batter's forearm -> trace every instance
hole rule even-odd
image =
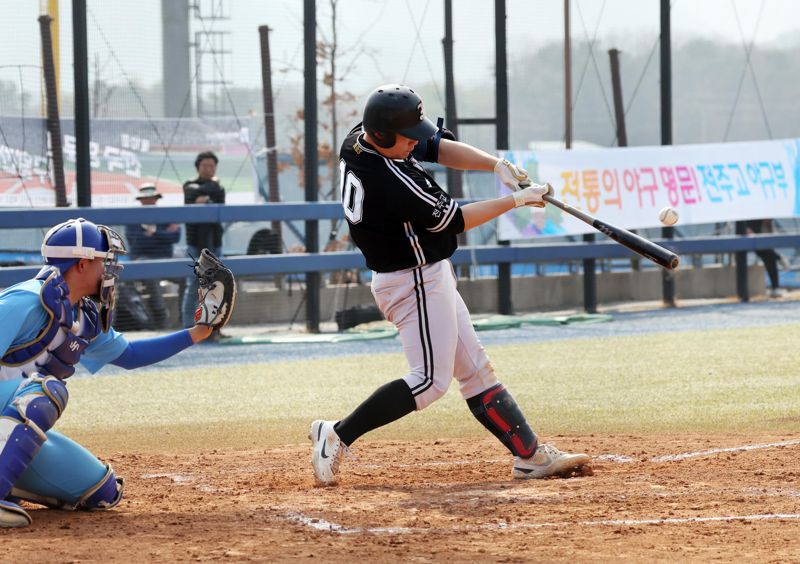
[[[472,146],[460,142],[442,139],[439,148],[438,163],[446,167],[464,170],[471,170],[492,172],[499,158]]]
[[[464,221],[464,232],[483,224],[514,208],[515,206],[514,198],[510,195],[499,198],[470,203],[461,207],[462,214]]]

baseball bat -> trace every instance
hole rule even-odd
[[[586,223],[625,247],[663,267],[670,270],[677,268],[680,258],[673,252],[627,230],[605,222],[573,207],[547,194],[542,199]]]

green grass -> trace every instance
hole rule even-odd
[[[800,431],[800,356],[796,348],[800,338],[800,324],[758,328],[679,333],[496,346],[488,349],[499,378],[511,389],[535,429],[545,437],[565,433],[650,433],[684,431]],[[262,447],[303,442],[312,418],[342,418],[382,383],[403,375],[407,365],[401,353],[333,359],[142,373],[70,381],[70,405],[56,428],[92,448],[108,451],[137,450],[149,451],[210,449],[224,447]],[[377,439],[425,439],[477,436],[486,434],[470,415],[454,384],[448,394],[433,406],[368,435]]]

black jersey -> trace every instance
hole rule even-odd
[[[381,156],[365,139],[361,126],[353,129],[343,143],[340,153],[340,186],[342,203],[352,239],[365,256],[368,267],[377,272],[391,272],[433,263],[450,257],[457,248],[457,234],[464,230],[463,215],[457,203],[423,169],[413,155],[401,161]]]

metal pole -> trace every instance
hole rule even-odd
[[[317,107],[316,54],[316,25],[315,0],[304,0],[304,121],[305,125],[304,164],[305,198],[308,203],[318,201]],[[306,323],[307,331],[315,333],[319,332],[320,314],[320,274],[316,272],[305,272],[307,297],[306,304],[307,319]],[[305,225],[305,244],[307,253],[317,253],[319,248],[318,220],[306,220]]]
[[[619,147],[624,147],[628,146],[627,137],[624,106],[622,92],[620,71],[619,56],[620,50],[613,48],[608,51],[610,59],[610,63],[612,83],[613,99],[616,123],[617,143]]]
[[[496,44],[495,53],[496,89],[496,122],[496,145],[498,150],[507,150],[509,145],[508,122],[508,98],[507,75],[506,46],[506,9],[505,0],[495,0],[495,38]],[[509,315],[513,312],[511,293],[511,263],[498,263],[498,310],[500,314]],[[510,241],[498,241],[499,245],[510,246]]]
[[[78,207],[91,207],[91,172],[89,148],[90,144],[90,120],[88,74],[88,57],[86,11],[86,0],[73,0],[72,8],[73,30],[74,99],[74,115],[76,146],[76,171],[77,203]]]
[[[672,145],[672,107],[671,84],[671,41],[670,18],[670,0],[660,0],[660,21],[661,25],[660,48],[660,87],[661,109],[661,145]],[[662,297],[664,305],[668,307],[676,307],[675,296],[675,280],[673,272],[662,269]],[[674,227],[662,227],[661,234],[664,239],[672,239],[674,235]]]
[[[269,202],[280,202],[280,193],[278,179],[278,167],[273,96],[271,77],[271,61],[269,45],[269,35],[270,27],[263,25],[258,28],[260,38],[261,56],[262,91],[265,127],[266,153],[267,177],[269,189]],[[282,248],[281,221],[271,221],[271,232],[277,236]]]
[[[496,44],[495,60],[496,80],[496,143],[498,149],[509,149],[508,93],[506,29],[506,0],[495,0],[495,22]]]
[[[597,282],[596,269],[596,259],[592,258],[583,259],[583,286],[584,310],[588,313],[596,313],[598,302]],[[595,243],[595,235],[591,233],[583,234],[583,239],[584,243],[591,244]]]
[[[58,93],[51,32],[50,28],[52,19],[49,15],[43,15],[38,18],[40,26],[40,32],[42,47],[42,60],[47,104],[46,102],[47,118],[46,123],[50,141],[51,156],[53,165],[53,177],[56,203],[56,207],[67,207],[65,176],[64,170],[62,138],[59,114]]]
[[[162,36],[162,77],[164,113],[165,117],[187,117],[193,115],[190,96],[192,79],[191,72],[192,67],[190,49],[189,0],[161,0]]]
[[[452,0],[445,0],[444,4],[445,10],[445,36],[443,40],[445,75],[445,125],[458,137],[458,127],[454,78],[453,43]],[[446,173],[448,192],[455,198],[463,198],[463,179],[462,172],[455,169],[447,168]]]
[[[442,41],[444,54],[445,80],[445,126],[458,138],[459,132],[454,77],[453,46],[453,21],[452,0],[445,0],[444,4],[445,12],[445,36]],[[463,198],[463,171],[448,167],[445,172],[446,176],[447,192],[456,198]],[[456,270],[457,276],[463,278],[470,278],[470,265],[460,265]],[[467,232],[458,234],[458,245],[462,246],[468,243]]]
[[[621,78],[619,56],[620,51],[614,48],[609,50],[610,64],[614,106],[617,136],[617,144],[620,148],[628,146],[625,118],[625,114],[621,83]],[[639,271],[641,268],[640,260],[635,257],[631,257],[631,267],[633,271]],[[636,233],[636,229],[631,231]]]
[[[572,72],[570,0],[564,0],[564,69],[565,77],[564,84],[565,146],[568,150],[572,148],[573,139],[572,102]],[[598,302],[596,267],[596,261],[593,257],[582,260],[583,278],[583,290],[584,310],[588,313],[596,313]],[[583,243],[591,244],[595,242],[595,234],[589,233],[582,236]]]
[[[748,267],[748,253],[744,251],[735,252],[735,262],[736,280],[737,296],[741,302],[749,302]],[[735,221],[735,234],[743,237],[746,233],[746,221]]]
[[[60,17],[59,0],[47,0],[47,13],[52,19],[50,26],[51,41],[52,45],[53,62],[56,86],[56,98],[59,110],[61,108],[60,87]]]
[[[570,149],[572,145],[573,135],[571,89],[572,80],[571,47],[570,16],[570,0],[564,0],[564,58],[565,88],[564,93],[565,115],[565,148]]]

